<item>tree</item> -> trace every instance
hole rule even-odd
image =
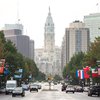
[[[78,81],[78,79],[77,79],[75,74],[76,72],[76,70],[84,68],[83,67],[83,62],[85,57],[85,53],[81,52],[79,52],[79,53],[74,55],[71,59],[70,61],[66,66],[63,71],[63,75],[65,79],[68,75],[69,79],[68,77],[69,80],[71,76],[71,81],[75,83],[79,82]],[[66,75],[67,75],[67,76],[66,77]]]
[[[68,64],[64,67],[63,72],[63,77],[66,78],[67,76],[68,74],[69,76],[69,69]]]
[[[6,41],[5,40],[4,36],[3,31],[0,31],[0,59],[4,58],[4,45]]]
[[[97,66],[96,61],[99,60],[100,60],[100,37],[96,37],[98,38],[95,38],[95,41],[91,43],[89,51],[87,53],[85,60],[87,64],[88,65],[92,67],[95,66]]]
[[[10,72],[11,73],[7,76],[9,76],[8,78],[12,77],[11,76],[13,77],[15,73],[16,70],[22,68],[20,69],[24,69],[23,76],[23,78],[27,79],[27,77],[28,79],[31,74],[32,76],[32,77],[36,78],[37,76],[41,76],[41,74],[44,78],[45,75],[43,73],[39,72],[39,70],[36,65],[34,61],[30,59],[25,57],[17,51],[16,46],[15,48],[15,44],[12,44],[14,43],[9,40],[6,40],[4,36],[3,31],[0,31],[0,59],[3,58],[6,60],[6,65],[10,66],[8,68]]]
[[[55,75],[54,78],[55,81],[60,81],[62,79],[59,75]]]
[[[34,61],[29,59],[30,58],[26,58],[24,59],[25,65],[24,69],[25,71],[26,73],[27,71],[27,75],[28,77],[31,73],[32,75],[32,77],[36,78],[38,76],[39,70],[36,65]],[[26,67],[26,65],[27,65],[27,66]]]
[[[97,66],[99,66],[97,65],[97,60],[100,60],[100,37],[95,38],[95,41],[91,43],[90,50],[87,53],[85,60],[87,62],[87,65],[89,65],[91,68],[96,68],[97,69]],[[92,78],[94,83],[98,83],[99,82],[100,83],[100,78]],[[90,74],[92,74],[90,73]],[[91,76],[91,75],[90,75]]]
[[[35,79],[39,81],[41,81],[45,80],[46,75],[43,73],[39,71],[38,74]]]

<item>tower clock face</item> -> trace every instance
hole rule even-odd
[[[47,32],[53,32],[53,29],[51,28],[47,28]]]

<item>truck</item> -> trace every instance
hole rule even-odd
[[[5,93],[6,95],[10,93],[12,93],[12,92],[17,86],[17,81],[15,80],[7,80],[6,85]]]

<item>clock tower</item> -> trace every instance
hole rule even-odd
[[[44,32],[44,48],[46,52],[53,52],[54,51],[55,43],[55,38],[54,29],[54,25],[53,20],[51,16],[50,7],[49,8],[49,12],[45,23]]]

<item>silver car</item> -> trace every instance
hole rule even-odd
[[[66,89],[66,93],[69,92],[70,92],[74,93],[75,91],[75,90],[74,86],[70,85],[68,85]]]
[[[12,97],[15,97],[17,95],[21,95],[23,98],[25,96],[25,92],[22,87],[17,87],[13,90],[12,95]]]
[[[38,85],[34,84],[30,85],[30,92],[33,91],[37,91],[38,93]]]

